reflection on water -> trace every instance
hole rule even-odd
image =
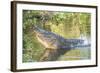
[[[78,38],[84,40],[84,41],[82,44],[81,42],[76,45],[72,46],[71,46],[69,50],[68,49],[62,49],[58,51],[54,51],[56,53],[54,55],[53,52],[52,54],[53,50],[52,51],[50,54],[49,52],[50,55],[48,56],[54,59],[54,60],[49,60],[51,61],[55,61],[55,60],[60,61],[66,61],[70,60],[68,61],[75,60],[84,60],[92,58],[91,57],[91,42],[90,37],[86,38],[88,37],[80,37],[82,38]],[[28,55],[23,54],[26,56],[24,57],[27,61],[28,62],[38,62],[38,60],[36,60],[32,57],[35,56],[35,53],[33,56],[33,52],[31,50]],[[59,57],[56,56],[57,54],[61,54]],[[65,51],[64,54],[62,54],[60,53],[64,51],[63,50]],[[48,59],[47,61],[49,61]],[[33,49],[33,51],[34,51],[34,50]],[[37,54],[38,54],[38,53],[37,52]]]
[[[72,60],[84,60],[92,58],[91,57],[90,47],[86,48],[76,48],[71,50],[67,52],[63,55],[61,57],[60,56],[58,60],[62,61],[65,60],[63,61]]]
[[[73,48],[60,57],[59,56],[59,60],[62,60],[60,61],[65,60],[84,60],[92,58],[91,57],[91,41],[90,37],[83,37],[79,38],[84,40],[84,43],[81,44],[80,42],[79,44],[75,46],[77,48]]]

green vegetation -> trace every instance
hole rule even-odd
[[[38,42],[34,34],[30,30],[30,29],[33,25],[37,25],[39,27],[49,31],[53,32],[62,36],[65,38],[78,38],[82,35],[87,36],[85,37],[90,37],[91,33],[90,31],[91,29],[91,25],[90,27],[91,21],[91,14],[89,13],[72,12],[59,12],[49,11],[45,11],[29,10],[23,10],[23,62],[32,62],[36,61],[36,63],[39,59],[41,55],[44,51],[45,48]],[[82,54],[81,50],[77,49],[79,50],[73,50],[68,52],[63,56],[78,56],[87,57],[91,58],[88,56],[90,56],[90,52],[88,49],[87,52]],[[62,55],[58,60],[76,60],[76,59],[78,60],[79,58],[69,58],[65,59]]]

